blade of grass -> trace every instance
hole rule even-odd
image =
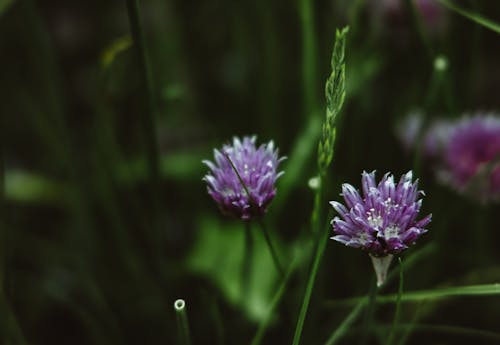
[[[418,324],[408,324],[399,324],[397,329],[404,330],[411,329],[418,332],[440,333],[447,334],[452,334],[458,336],[467,336],[472,337],[477,339],[500,340],[500,334],[495,332],[490,331],[451,325]],[[382,330],[391,328],[393,326],[378,324],[373,327],[378,330]]]
[[[500,295],[500,283],[495,283],[493,284],[473,285],[426,290],[407,292],[402,296],[401,301],[406,302],[433,301],[446,299],[454,297],[475,297]],[[363,297],[357,297],[341,300],[334,300],[325,302],[327,307],[331,307],[341,305],[350,305],[359,302]],[[397,299],[397,294],[393,294],[391,295],[382,295],[377,298],[378,303],[394,303]]]
[[[388,339],[386,344],[388,345],[392,345],[394,340],[395,335],[399,320],[400,316],[401,308],[401,300],[403,293],[403,266],[402,262],[401,257],[398,257],[399,265],[400,276],[399,279],[399,287],[396,302],[396,308],[392,326],[389,334]]]
[[[500,34],[500,24],[488,19],[477,13],[472,12],[464,8],[457,5],[451,1],[447,0],[438,0],[438,2],[449,9],[478,24],[488,29]]]
[[[317,90],[318,86],[317,73],[317,53],[315,36],[314,8],[311,0],[299,0],[299,14],[301,23],[302,39],[302,69],[304,104],[303,116],[307,118],[314,115],[315,109],[319,109],[317,96],[318,94]]]
[[[346,334],[350,327],[356,320],[367,303],[368,299],[366,298],[361,299],[357,304],[346,317],[342,322],[335,330],[332,334],[328,339],[325,345],[334,345]]]
[[[157,238],[159,235],[159,221],[158,217],[159,213],[159,161],[155,113],[155,105],[153,93],[153,86],[151,74],[151,68],[147,51],[141,19],[139,12],[138,0],[126,0],[127,10],[133,42],[133,47],[138,61],[141,74],[144,96],[146,100],[145,109],[140,117],[141,125],[143,133],[143,137],[146,142],[146,154],[149,178],[148,181],[149,186],[150,210],[152,222],[151,221],[149,239],[153,257],[157,259],[161,252]]]

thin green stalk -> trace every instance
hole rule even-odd
[[[246,296],[247,294],[250,283],[251,269],[251,263],[253,255],[253,241],[251,231],[251,225],[249,221],[245,221],[244,251],[242,274],[241,280],[242,284],[242,296]]]
[[[308,280],[297,323],[292,344],[297,345],[301,342],[300,341],[312,293],[316,279],[320,264],[322,258],[326,247],[328,236],[328,231],[320,232],[322,231],[317,231],[317,244],[315,248],[315,254]],[[321,199],[321,184],[322,182],[320,177],[320,185],[316,193]],[[320,211],[315,208],[313,214]],[[319,216],[317,222],[319,224]],[[317,207],[321,206],[319,203]]]
[[[417,33],[421,41],[425,51],[430,63],[432,64],[434,60],[434,53],[431,45],[423,26],[422,23],[421,17],[417,9],[414,1],[410,0],[405,0],[405,3],[412,17]]]
[[[358,303],[351,311],[338,327],[334,331],[325,344],[326,345],[333,345],[337,343],[349,329],[349,328],[356,320],[360,313],[363,309],[367,302],[367,298],[362,298]]]
[[[271,239],[270,235],[265,224],[261,218],[259,218],[258,221],[263,233],[270,252],[276,268],[282,278],[284,278],[285,274],[283,267],[280,262],[279,258],[276,251]]]
[[[500,34],[500,24],[497,23],[478,14],[458,6],[451,1],[447,0],[436,0],[444,6],[453,11],[478,24],[491,30],[499,34]]]
[[[23,345],[27,343],[13,311],[10,307],[8,299],[7,255],[9,247],[7,244],[8,236],[6,220],[5,203],[5,164],[4,155],[5,145],[3,132],[4,130],[4,125],[3,117],[0,116],[0,201],[0,335],[5,338],[7,344],[10,342]]]
[[[412,324],[408,324],[399,324],[397,329],[404,330],[411,329],[418,332],[435,333],[439,333],[458,336],[467,336],[473,338],[477,341],[481,339],[495,340],[496,341],[500,340],[500,334],[495,332],[490,331],[471,328],[462,327],[451,325],[420,324],[416,325]],[[372,332],[381,330],[385,330],[392,327],[388,325],[378,324],[371,329]]]
[[[153,216],[155,221],[158,210],[158,199],[157,194],[159,182],[159,158],[156,132],[155,107],[153,92],[153,86],[151,74],[151,68],[146,48],[141,19],[139,13],[138,0],[126,0],[128,14],[135,51],[139,63],[144,91],[144,95],[147,100],[145,110],[141,116],[142,128],[144,136],[144,140],[146,140],[146,150],[149,173],[149,185]]]
[[[400,316],[401,308],[401,298],[403,294],[403,264],[400,256],[399,258],[398,256],[400,274],[399,279],[399,286],[397,298],[396,303],[395,315],[394,316],[393,322],[389,336],[387,341],[387,345],[392,345],[394,340],[395,335],[399,320]]]
[[[378,289],[375,278],[373,279],[371,285],[368,297],[368,305],[365,311],[364,319],[362,329],[363,327],[363,331],[358,343],[358,344],[363,345],[367,343],[368,339],[369,330],[371,329],[373,322],[376,305],[377,295]]]
[[[313,116],[315,111],[318,107],[317,97],[318,93],[317,70],[317,53],[315,36],[314,8],[311,0],[299,0],[299,14],[301,23],[302,41],[302,75],[304,102],[304,117]]]
[[[500,283],[494,283],[492,284],[473,285],[442,288],[428,290],[408,291],[401,296],[401,302],[407,302],[436,301],[457,297],[464,297],[468,296],[473,297],[500,295]],[[351,305],[356,303],[364,297],[356,297],[347,299],[335,301],[327,301],[326,306],[331,307],[341,305]],[[394,303],[399,296],[392,294],[390,295],[384,295],[378,296],[377,301],[379,304]]]
[[[398,344],[398,345],[402,345],[406,344],[407,341],[414,329],[421,315],[421,308],[424,302],[420,302],[422,303],[417,304],[415,312],[411,321],[408,328],[403,330],[402,335]]]
[[[265,333],[268,328],[273,315],[274,311],[281,300],[286,289],[286,287],[292,274],[295,269],[296,265],[296,260],[294,259],[290,265],[287,272],[278,289],[271,302],[267,316],[262,320],[252,341],[250,345],[260,345]]]
[[[178,334],[179,344],[184,345],[190,345],[191,341],[188,321],[187,317],[186,304],[183,299],[179,299],[174,302],[174,308],[176,312],[178,329]]]

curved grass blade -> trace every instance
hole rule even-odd
[[[452,334],[458,336],[466,336],[477,339],[492,340],[500,341],[500,334],[492,331],[449,325],[418,324],[406,324],[399,324],[397,328],[403,331],[409,329],[418,332],[438,333],[447,334]],[[392,326],[378,324],[376,326],[377,330],[389,329]]]
[[[406,302],[433,301],[447,299],[454,297],[465,297],[469,296],[472,297],[500,295],[500,283],[495,283],[493,284],[473,285],[426,290],[407,292],[402,296],[401,301]],[[363,297],[357,297],[348,299],[327,301],[325,306],[330,307],[337,306],[343,304],[350,305],[359,302]],[[394,303],[397,299],[397,294],[393,294],[391,295],[382,295],[377,298],[377,303]]]
[[[361,299],[358,303],[351,311],[338,327],[335,330],[328,339],[325,345],[333,345],[337,343],[349,329],[351,325],[355,322],[361,311],[362,311],[368,300],[366,297]]]
[[[455,12],[470,20],[499,34],[500,34],[500,24],[499,24],[476,13],[470,11],[459,6],[448,0],[438,0],[442,5]]]

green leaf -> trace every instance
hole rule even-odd
[[[271,310],[268,306],[272,305],[278,281],[278,274],[274,267],[273,261],[259,227],[255,224],[252,229],[254,244],[250,270],[249,287],[242,286],[241,273],[244,249],[244,231],[242,222],[220,221],[214,218],[204,217],[199,224],[199,234],[193,248],[188,257],[186,264],[191,271],[205,276],[213,282],[222,293],[228,302],[242,309],[249,319],[255,321],[262,321],[269,317]]]
[[[500,34],[500,24],[497,23],[491,20],[486,18],[479,14],[470,11],[459,6],[448,0],[438,0],[442,5],[455,12],[469,19],[474,22],[491,30],[495,32]]]

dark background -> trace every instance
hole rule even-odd
[[[221,0],[204,1],[148,0],[139,3],[152,75],[159,165],[159,181],[152,180],[146,155],[151,138],[143,120],[148,114],[142,71],[132,45],[125,1],[57,1],[11,0],[0,5],[1,137],[3,148],[2,257],[2,344],[18,344],[23,337],[31,344],[177,344],[177,329],[173,303],[177,297],[186,299],[193,344],[249,344],[275,292],[278,280],[257,225],[253,229],[256,246],[251,287],[241,290],[239,272],[243,249],[243,224],[220,216],[201,179],[206,171],[200,160],[212,158],[212,150],[236,136],[256,134],[260,143],[273,140],[287,159],[281,167],[285,172],[266,219],[287,262],[297,255],[299,263],[263,343],[278,344],[291,342],[307,276],[312,238],[309,227],[314,195],[306,182],[316,174],[316,147],[324,111],[324,83],[330,71],[329,63],[336,28],[350,24],[346,50],[347,99],[338,126],[335,156],[325,188],[328,200],[339,200],[340,184],[346,181],[358,187],[362,170],[401,174],[415,167],[425,193],[423,212],[435,215],[426,235],[402,257],[418,258],[405,272],[405,290],[491,283],[500,281],[498,203],[480,204],[438,184],[428,163],[415,164],[414,153],[403,150],[395,129],[401,118],[418,108],[430,119],[500,109],[500,36],[436,4],[437,25],[428,22],[417,6],[413,17],[410,2],[370,1],[314,1],[311,8],[311,41],[304,38],[307,1]],[[303,344],[322,344],[350,309],[343,306],[328,304],[326,300],[361,296],[368,291],[373,272],[366,254],[329,240],[303,333]],[[457,298],[440,303],[403,304],[402,321],[499,332],[500,300],[494,297]],[[444,344],[497,343],[480,336],[418,330],[408,335],[408,344]],[[499,22],[500,2],[480,0],[456,2]],[[385,325],[392,323],[393,305],[377,307],[376,319]],[[433,69],[438,54],[449,62],[444,73]],[[344,343],[356,343],[358,322]],[[383,343],[385,333],[373,332],[373,343]],[[395,293],[398,280],[392,280],[385,290]]]

